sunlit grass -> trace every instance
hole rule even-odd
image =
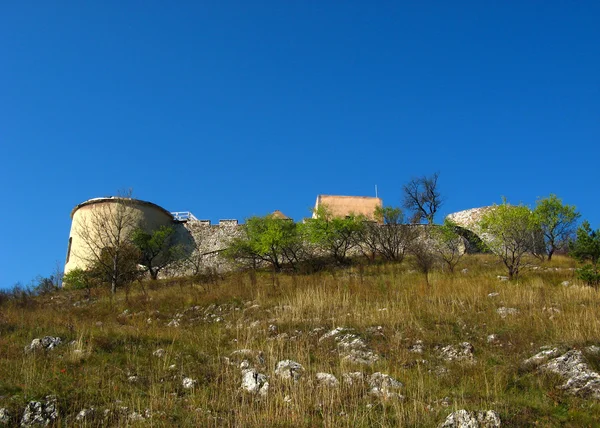
[[[19,416],[27,402],[51,394],[58,396],[62,424],[73,424],[75,415],[84,408],[102,409],[88,419],[88,425],[132,425],[131,413],[150,414],[153,426],[437,426],[453,409],[497,410],[505,422],[521,427],[542,420],[544,425],[587,424],[600,418],[598,403],[581,400],[554,389],[559,380],[522,370],[521,363],[544,345],[564,345],[571,348],[600,343],[600,299],[597,291],[574,280],[571,259],[561,257],[523,273],[518,282],[500,282],[497,277],[504,269],[489,255],[467,256],[454,275],[434,271],[427,286],[422,276],[412,270],[409,264],[356,267],[310,275],[233,274],[209,282],[161,281],[119,292],[115,298],[97,289],[88,302],[79,292],[62,292],[38,298],[26,307],[8,303],[0,308],[0,406]],[[319,342],[319,337],[334,327],[351,328],[380,358],[370,367],[342,361],[333,343]],[[268,398],[259,400],[240,390],[241,371],[230,355],[239,348],[263,352],[264,363],[258,370],[270,376]],[[348,385],[341,382],[344,372],[386,373],[404,383],[403,398],[386,400],[370,395],[368,385]],[[474,363],[443,362],[436,348],[467,341],[475,347]],[[306,371],[298,383],[281,381],[272,373],[278,361],[289,358],[302,364]],[[34,337],[60,336],[64,343],[56,350],[25,355],[23,349]],[[340,381],[340,387],[328,388],[317,384],[316,372],[333,373]],[[499,307],[516,308],[519,313],[503,318],[496,312]],[[409,348],[419,340],[424,344],[423,354],[411,353]],[[186,389],[181,385],[184,376],[196,380],[194,388]],[[164,349],[164,357],[152,355],[158,349]],[[176,318],[179,326],[166,326]]]

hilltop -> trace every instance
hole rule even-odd
[[[0,317],[0,419],[10,426],[37,417],[57,425],[250,426],[440,426],[454,411],[457,416],[485,419],[493,427],[497,417],[503,426],[594,426],[600,418],[600,374],[600,298],[597,291],[575,279],[573,259],[562,256],[530,268],[515,282],[502,280],[505,271],[491,255],[466,255],[455,275],[439,270],[430,274],[430,286],[409,262],[351,266],[307,275],[259,272],[141,282],[112,296],[106,289],[62,291],[2,303]]]

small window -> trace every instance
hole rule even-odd
[[[67,254],[66,263],[68,263],[69,262],[71,249],[72,243],[72,237],[70,237],[69,240],[68,246],[68,250]]]

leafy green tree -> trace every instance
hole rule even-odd
[[[347,263],[347,255],[350,250],[358,245],[359,238],[365,226],[365,218],[352,214],[343,218],[334,216],[325,205],[321,205],[314,213],[314,218],[307,219],[302,226],[302,234],[307,241],[316,246],[323,253],[332,257],[337,263],[342,264]]]
[[[278,218],[272,215],[261,217],[252,217],[247,220],[244,228],[245,232],[244,236],[234,239],[224,255],[232,259],[250,261],[255,268],[260,261],[270,264],[275,271],[280,271],[287,263],[294,268],[302,256],[303,247],[296,223],[291,220]]]
[[[63,276],[63,283],[66,289],[74,289],[79,290],[86,289],[88,296],[91,294],[91,289],[96,287],[98,283],[98,278],[96,278],[96,273],[92,270],[85,270],[79,267],[71,270]]]
[[[539,223],[536,215],[525,205],[510,205],[504,199],[502,205],[496,205],[483,216],[480,226],[485,234],[484,241],[492,252],[497,255],[507,269],[509,279],[517,279],[526,255],[535,252],[535,243],[540,232]]]
[[[182,255],[182,249],[175,243],[175,231],[173,227],[164,225],[156,229],[148,232],[142,228],[136,228],[132,233],[131,240],[139,252],[139,263],[144,266],[145,270],[149,272],[152,280],[156,280],[161,270],[169,266],[179,259]]]
[[[431,226],[431,237],[433,241],[432,246],[434,251],[449,269],[451,273],[454,273],[455,269],[465,252],[465,241],[459,233],[459,226],[450,219],[445,219],[444,224],[440,226]]]
[[[592,230],[588,221],[584,221],[581,226],[577,229],[575,241],[571,242],[570,249],[570,254],[580,262],[591,262],[586,264],[581,268],[577,270],[578,277],[590,285],[598,286],[600,283],[599,263],[600,259],[600,230]]]
[[[570,240],[574,233],[576,224],[580,216],[574,205],[565,205],[556,195],[552,194],[549,197],[538,200],[534,211],[544,235],[545,251],[549,262],[554,254],[557,250],[566,249]]]

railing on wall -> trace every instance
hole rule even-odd
[[[192,213],[188,211],[189,212],[171,212],[171,213],[175,219],[175,220],[180,221],[190,221],[190,220],[194,221],[198,221],[198,220]]]

